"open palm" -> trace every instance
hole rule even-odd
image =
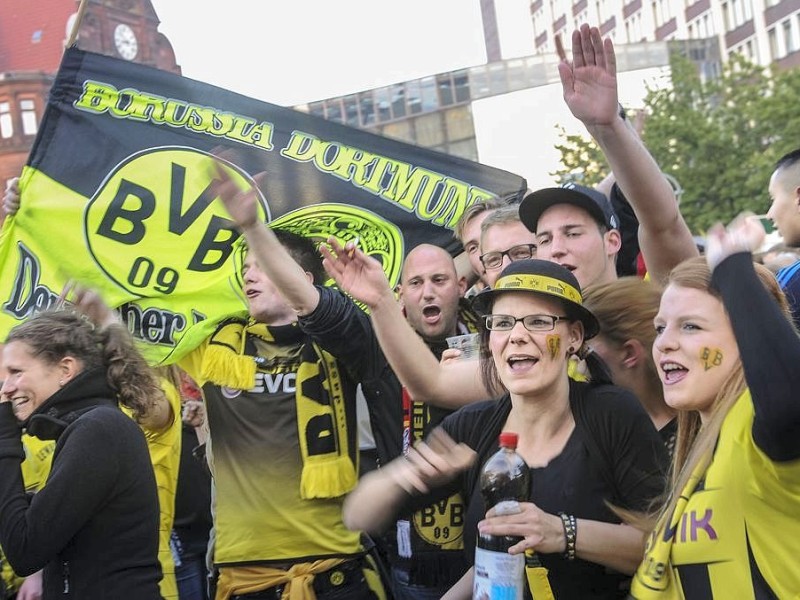
[[[573,115],[587,126],[598,125],[608,125],[616,118],[618,111],[618,100],[616,70],[616,59],[611,39],[602,40],[598,29],[583,25],[580,29],[574,32],[572,38],[572,64],[563,59],[559,65],[559,71],[564,99]]]

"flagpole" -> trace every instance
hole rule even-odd
[[[71,32],[68,40],[66,44],[67,49],[75,44],[80,26],[86,10],[88,4],[88,0],[80,0],[80,3],[76,18],[73,24]]]

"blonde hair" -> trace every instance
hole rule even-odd
[[[490,198],[483,201],[476,202],[469,206],[460,216],[455,226],[454,235],[460,242],[464,243],[464,239],[465,230],[469,222],[479,215],[488,212],[493,211],[502,207],[506,206],[506,202],[498,198]]]
[[[655,339],[655,330],[652,323],[658,312],[662,291],[655,283],[635,277],[624,277],[608,283],[588,287],[584,294],[584,306],[590,310],[598,320],[600,325],[600,334],[617,347],[621,347],[629,340],[634,339],[639,341],[648,351],[645,362],[646,376],[660,383],[657,370],[650,350]]]
[[[481,239],[485,235],[486,231],[495,226],[511,223],[521,222],[519,215],[519,205],[510,205],[508,206],[504,206],[493,211],[491,213],[481,224]]]
[[[693,472],[698,471],[702,477],[710,464],[723,422],[731,408],[747,387],[741,359],[736,364],[715,397],[710,418],[703,424],[697,411],[679,411],[677,434],[670,483],[670,493],[660,510],[649,520],[650,529],[654,528],[661,518],[672,513],[682,492]],[[697,257],[683,262],[674,268],[667,278],[666,284],[703,291],[721,300],[720,294],[711,287],[711,273],[703,257]],[[762,265],[754,264],[757,275],[766,289],[779,305],[787,320],[787,326],[792,326],[788,303],[773,274]]]

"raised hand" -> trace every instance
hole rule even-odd
[[[558,69],[562,84],[563,97],[572,114],[588,127],[595,125],[609,125],[617,118],[619,110],[616,71],[616,58],[610,38],[602,39],[598,28],[584,24],[572,34],[572,65],[566,59],[566,54],[561,46],[559,53],[561,60]]]
[[[72,282],[68,282],[62,292],[61,297],[65,299],[72,293],[72,302],[76,310],[85,315],[98,327],[103,328],[113,324],[119,323],[119,315],[108,306],[97,292],[91,289],[77,285]]]
[[[220,199],[236,225],[243,230],[249,228],[258,223],[258,207],[257,190],[253,187],[242,190],[239,186],[230,176],[227,170],[217,163],[215,177],[212,190]],[[266,176],[263,172],[255,176],[257,184]]]
[[[766,234],[763,225],[753,213],[743,212],[734,219],[726,228],[719,222],[709,229],[706,244],[706,259],[709,266],[712,270],[730,255],[741,252],[754,252],[760,247],[764,240]]]
[[[368,256],[356,246],[354,242],[348,242],[344,247],[334,238],[328,238],[328,245],[322,244],[319,249],[323,257],[323,265],[329,276],[333,278],[339,288],[372,309],[383,299],[393,296],[387,279],[382,267],[378,261]]]

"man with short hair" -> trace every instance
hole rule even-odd
[[[618,219],[607,197],[595,190],[576,184],[568,184],[560,188],[547,188],[536,191],[526,196],[519,208],[520,218],[528,229],[536,232],[537,258],[551,261],[562,265],[573,273],[583,289],[594,284],[608,283],[617,279],[616,258],[621,246]]]
[[[800,247],[800,148],[783,155],[777,162],[769,183],[769,192],[772,202],[767,215],[772,221],[782,237],[786,245],[792,247]],[[800,260],[780,270],[777,274],[778,281],[786,295],[790,305],[795,326],[800,330]]]
[[[339,553],[352,557],[352,534],[341,531],[340,494],[348,484],[354,445],[349,386],[358,380],[367,401],[379,460],[382,465],[400,456],[409,445],[424,437],[449,411],[428,406],[422,398],[403,397],[402,388],[380,349],[368,316],[341,292],[318,285],[320,280],[308,265],[299,266],[300,257],[292,252],[291,257],[275,234],[256,218],[255,190],[241,191],[220,172],[224,181],[216,190],[249,243],[245,274],[245,291],[253,316],[268,315],[283,325],[297,323],[298,332],[320,357],[318,373],[328,378],[321,386],[312,381],[303,395],[314,392],[331,394],[341,386],[344,392],[345,423],[337,422],[336,399],[332,397],[333,418],[306,432],[310,440],[329,433],[327,448],[320,449],[334,465],[331,479],[320,472],[320,483],[336,487],[325,495],[309,498],[302,494],[291,504],[295,483],[288,475],[299,472],[301,493],[316,479],[301,473],[314,461],[300,440],[301,459],[293,471],[286,467],[288,484],[270,488],[270,504],[283,497],[286,515],[295,518],[290,527],[282,522],[284,543],[273,542],[274,551],[307,545],[312,551],[304,556],[326,556],[317,546],[323,542],[333,550],[335,540],[342,548]],[[437,598],[466,572],[461,543],[462,498],[453,495],[437,506],[451,525],[446,536],[434,534],[438,526],[433,509],[408,517],[393,536],[394,573],[395,595],[404,598]],[[413,249],[403,270],[400,293],[407,312],[428,345],[443,350],[448,336],[467,329],[457,322],[459,299],[465,284],[457,277],[451,256],[439,248],[427,244]],[[294,434],[280,419],[269,418],[271,429],[281,429],[285,438]],[[219,342],[241,347],[240,337],[229,335]],[[219,453],[219,445],[213,439],[213,413],[209,410],[214,455]],[[307,515],[311,512],[327,516],[327,524]],[[297,390],[302,389],[301,370],[296,371]],[[237,581],[241,579],[237,564],[231,566]],[[264,345],[260,356],[273,362]],[[277,328],[269,327],[267,335],[278,334]],[[313,249],[305,254],[314,254],[314,264],[320,260]],[[297,419],[303,418],[299,401]],[[217,549],[223,537],[217,534]],[[217,518],[221,507],[217,496]],[[258,323],[250,334],[260,331]],[[341,475],[344,483],[335,486]],[[335,364],[324,357],[335,357]],[[315,506],[316,497],[324,501]],[[354,593],[347,598],[362,598]],[[321,409],[314,405],[313,415]],[[261,460],[269,462],[266,453]]]
[[[512,261],[532,258],[536,253],[535,237],[520,220],[518,205],[510,205],[494,211],[486,217],[481,226],[480,249],[480,260],[484,269],[484,280],[489,287],[493,287],[502,270]]]
[[[651,278],[658,283],[664,280],[672,268],[684,260],[698,255],[692,236],[678,208],[674,190],[622,111],[618,101],[615,55],[611,38],[603,40],[598,28],[583,25],[572,34],[572,62],[563,59],[558,66],[564,99],[572,114],[583,123],[602,151],[617,181],[618,186],[630,204],[639,222],[639,238],[641,251]],[[571,221],[577,218],[576,212],[563,208],[564,204],[576,206],[576,196],[571,194],[571,202],[552,203],[553,196],[568,197],[552,191],[539,190],[522,201],[521,210],[531,216],[523,219],[528,227],[538,235],[542,226],[545,244],[538,256],[573,268],[581,286],[616,279],[611,267],[620,248],[619,233],[613,231],[619,223],[604,233],[582,240],[590,242],[584,248],[578,240],[565,246],[559,242],[574,232]],[[591,204],[583,202],[583,211],[591,216]],[[563,207],[546,214],[539,207]],[[545,246],[555,239],[554,253]],[[596,205],[599,197],[590,196]],[[598,254],[593,258],[589,255],[593,252]]]
[[[466,290],[466,280],[458,277],[453,260],[449,253],[440,247],[429,244],[421,244],[408,253],[403,264],[399,294],[400,300],[404,307],[408,322],[426,342],[443,342],[449,336],[457,335],[459,301]]]
[[[210,436],[210,463],[215,485],[213,562],[219,573],[215,600],[281,598],[283,594],[307,599],[312,592],[320,600],[343,597],[364,600],[385,598],[377,571],[367,557],[358,532],[349,532],[342,522],[341,507],[344,497],[356,484],[358,456],[355,421],[356,382],[353,376],[357,354],[330,352],[330,347],[339,337],[336,310],[353,304],[341,294],[321,287],[324,277],[315,243],[287,231],[272,230],[259,220],[255,190],[243,191],[220,169],[214,188],[249,244],[242,271],[243,289],[249,309],[249,319],[230,319],[222,323],[211,337],[179,363],[203,390]],[[366,315],[361,325],[370,327]]]
[[[496,210],[506,206],[506,203],[498,199],[491,199],[485,201],[473,203],[464,211],[455,226],[454,236],[461,242],[473,273],[477,280],[474,286],[479,291],[488,285],[484,278],[484,269],[480,259],[480,243],[482,224],[486,218]]]

